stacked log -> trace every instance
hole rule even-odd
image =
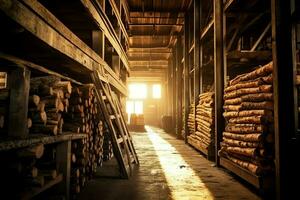
[[[190,111],[188,116],[188,120],[187,123],[189,132],[188,134],[190,135],[195,133],[195,105],[193,102],[190,106]]]
[[[64,114],[65,123],[64,126],[64,131],[69,131],[77,133],[82,133],[86,134],[86,138],[82,140],[72,141],[71,171],[71,194],[78,194],[86,184],[87,181],[92,178],[96,171],[98,167],[102,166],[103,158],[103,125],[101,112],[99,110],[100,106],[97,100],[95,93],[95,89],[93,85],[89,84],[81,86],[74,87],[69,101],[69,107],[68,112]]]
[[[103,152],[103,157],[104,161],[108,161],[108,160],[112,159],[113,155],[114,155],[113,152],[113,148],[111,140],[111,135],[107,126],[107,124],[105,124],[104,128],[103,132],[104,130],[104,135]]]
[[[208,148],[214,145],[214,92],[208,92],[199,95],[199,103],[196,108],[196,131],[188,137],[188,143],[198,149],[204,149],[208,150]]]
[[[3,136],[7,135],[8,121],[8,115],[9,97],[9,90],[7,89],[0,89],[0,135]]]
[[[298,125],[300,125],[300,116],[299,118],[300,114],[300,70],[297,70],[296,83],[297,88],[297,92],[298,96],[297,95],[298,110]]]
[[[182,111],[182,127],[181,134],[182,138],[185,138],[185,122],[186,124],[185,117],[185,109],[183,106]]]
[[[7,117],[8,113],[7,111],[9,95],[9,91],[6,87],[6,78],[7,74],[4,72],[0,72],[0,134],[6,132],[7,130]]]
[[[227,122],[225,130],[223,133],[223,141],[221,144],[221,149],[218,155],[225,157],[240,166],[257,175],[261,175],[272,171],[273,167],[274,152],[273,129],[273,103],[272,80],[272,73],[273,67],[272,62],[251,72],[237,77],[230,81],[229,86],[225,88],[224,95],[224,116]]]
[[[52,152],[53,148],[49,147],[45,148],[43,144],[37,144],[35,145],[20,149],[17,151],[1,152],[0,161],[6,165],[0,165],[1,185],[4,193],[9,192],[8,196],[12,199],[23,199],[22,197],[25,192],[29,191],[33,188],[40,188],[44,186],[48,181],[51,181],[56,178],[58,174],[56,168],[54,154],[52,153],[50,157],[48,153],[46,153],[46,149]],[[51,159],[54,159],[54,164],[48,166],[48,163],[53,163]],[[11,193],[13,187],[15,192]]]
[[[62,115],[64,113],[68,111],[69,103],[69,99],[72,91],[71,88],[71,83],[68,81],[61,81],[60,78],[53,76],[46,76],[42,77],[32,78],[30,84],[30,91],[28,115],[32,122],[32,126],[30,129],[30,133],[39,133],[53,135],[62,134],[64,121]]]

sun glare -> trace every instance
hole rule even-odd
[[[213,196],[209,190],[199,177],[196,174],[192,168],[185,161],[180,154],[172,145],[162,138],[149,127],[145,126],[148,133],[148,136],[151,141],[152,142],[165,176],[172,195],[172,199],[177,200],[190,200],[194,199],[201,200],[210,200],[214,199]],[[195,190],[191,190],[192,187]]]

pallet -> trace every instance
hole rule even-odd
[[[261,190],[262,191],[270,190],[271,189],[275,179],[270,176],[266,176],[264,177],[256,175],[234,163],[226,158],[220,157],[220,165],[246,181],[252,185],[257,189]]]

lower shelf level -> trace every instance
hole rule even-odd
[[[32,199],[32,198],[46,190],[59,183],[63,180],[63,176],[64,175],[60,174],[53,180],[51,180],[45,183],[46,184],[42,187],[36,187],[28,189],[27,191],[22,194],[21,195],[21,199],[23,200]]]
[[[260,176],[256,175],[227,159],[222,157],[220,157],[220,165],[225,168],[232,172],[238,176],[245,180],[249,183],[255,187],[260,190],[268,190],[273,187],[274,179],[270,176]]]

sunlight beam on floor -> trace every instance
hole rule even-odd
[[[159,160],[165,176],[167,180],[168,186],[170,190],[172,195],[172,199],[177,200],[195,200],[193,199],[201,200],[205,199],[206,200],[214,199],[213,196],[209,190],[199,177],[189,165],[185,161],[180,154],[171,144],[154,132],[149,126],[145,126],[148,133],[148,136],[152,143],[157,155]]]

